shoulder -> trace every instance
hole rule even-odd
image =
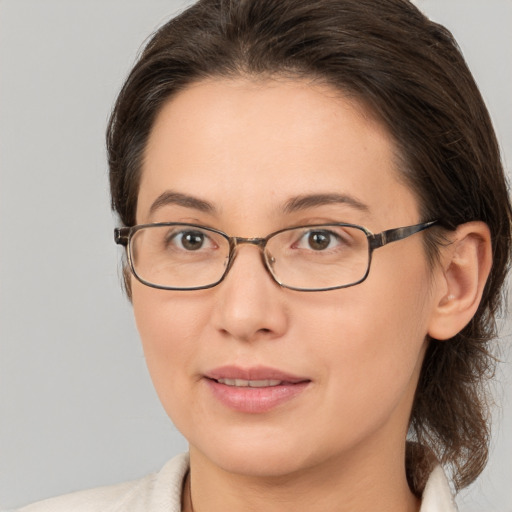
[[[446,476],[441,466],[437,465],[431,473],[427,481],[423,494],[420,512],[457,512],[457,508]]]
[[[138,481],[128,482],[122,484],[91,489],[72,493],[34,503],[18,510],[17,512],[61,512],[73,510],[75,512],[91,512],[107,510],[113,503],[121,498],[146,480],[146,478]]]
[[[144,512],[149,510],[153,512],[179,512],[181,507],[181,493],[183,481],[189,466],[187,453],[172,458],[158,473],[151,474],[139,480],[77,492],[41,501],[21,508],[17,512],[88,512]]]

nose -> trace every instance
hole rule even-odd
[[[258,339],[273,339],[278,338],[286,332],[288,325],[288,316],[285,303],[286,293],[271,277],[265,267],[261,257],[261,252],[258,246],[244,244],[237,247],[237,253],[229,272],[225,278],[215,289],[216,293],[214,309],[212,313],[212,320],[216,329],[226,335],[242,341],[252,341]]]

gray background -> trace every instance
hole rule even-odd
[[[63,492],[135,478],[160,467],[172,455],[186,448],[186,444],[167,418],[152,390],[129,306],[119,287],[119,253],[111,238],[115,221],[109,209],[103,133],[113,100],[144,39],[168,17],[181,9],[188,1],[138,0],[0,0],[0,477],[0,505],[9,508]],[[417,0],[424,11],[453,30],[480,85],[495,123],[509,172],[512,159],[512,0]],[[504,360],[496,393],[497,408],[491,461],[484,475],[458,501],[462,512],[512,512],[512,380],[509,321],[506,341],[501,343]]]

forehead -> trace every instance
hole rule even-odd
[[[390,209],[416,213],[416,204],[411,193],[400,181],[396,166],[395,147],[386,129],[353,100],[345,97],[330,86],[298,80],[253,80],[241,79],[222,79],[199,82],[182,91],[166,103],[157,116],[147,144],[142,172],[137,215],[139,222],[146,221],[153,202],[167,190],[204,199],[214,205],[217,213],[247,213],[248,207],[257,215],[273,215],[287,202],[294,198],[312,194],[336,194],[349,196],[365,206],[377,216]],[[397,206],[397,199],[405,200]]]

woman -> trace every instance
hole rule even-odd
[[[222,510],[454,510],[448,485],[438,462],[443,463],[458,489],[476,479],[486,462],[488,430],[480,385],[493,364],[488,349],[510,254],[511,209],[494,133],[480,94],[449,32],[429,21],[405,0],[249,1],[200,2],[157,31],[130,74],[118,98],[108,130],[112,202],[123,226],[116,231],[116,242],[127,247],[125,281],[154,385],[169,416],[189,441],[190,454],[171,460],[159,474],[130,484],[63,497],[25,510],[177,510],[202,512]]]

